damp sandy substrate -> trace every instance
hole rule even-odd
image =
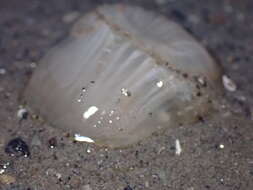
[[[253,88],[252,61],[253,45],[252,30],[253,32],[252,16],[253,1],[249,0],[239,1],[232,1],[211,0],[207,1],[187,0],[126,1],[126,3],[135,4],[157,11],[180,23],[196,37],[203,45],[207,47],[222,65],[225,73],[236,84],[236,88],[232,85],[225,90],[224,99],[219,99],[219,112],[212,116],[200,118],[199,124],[191,125],[173,126],[163,134],[158,133],[134,146],[124,149],[111,150],[83,142],[74,142],[71,133],[53,128],[47,123],[42,121],[29,112],[27,119],[20,119],[22,115],[26,116],[23,108],[18,100],[20,93],[39,60],[48,50],[66,36],[69,28],[78,16],[91,10],[105,1],[29,0],[25,1],[11,0],[1,0],[0,5],[0,190],[63,190],[67,189],[84,190],[168,190],[203,190],[207,189],[216,190],[253,190]],[[13,153],[14,157],[5,152],[8,142],[19,137],[28,145],[30,153],[29,157]]]

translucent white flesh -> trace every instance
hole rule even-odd
[[[208,99],[212,95],[211,90],[219,87],[219,80],[220,74],[219,69],[204,49],[178,25],[152,13],[135,7],[106,6],[80,19],[72,29],[70,37],[49,52],[47,56],[42,60],[34,74],[25,92],[25,96],[29,105],[50,123],[55,126],[69,130],[92,139],[98,144],[113,147],[118,147],[133,144],[159,130],[164,129],[179,122],[191,122],[200,114],[204,113],[209,108]],[[209,86],[200,89],[196,88],[197,82],[193,80],[197,77],[204,78]],[[195,96],[200,90],[204,94],[200,97]],[[182,77],[186,72],[188,77]]]

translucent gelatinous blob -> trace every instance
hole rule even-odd
[[[54,126],[68,130],[90,138],[100,145],[105,145],[111,147],[120,147],[130,145],[139,141],[155,132],[180,123],[187,123],[195,121],[202,114],[206,113],[210,107],[210,101],[220,89],[220,70],[206,51],[186,32],[178,25],[157,14],[137,7],[115,5],[101,7],[80,19],[74,26],[68,38],[50,51],[41,61],[32,78],[25,92],[25,98],[32,109],[38,113]]]

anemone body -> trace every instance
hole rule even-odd
[[[173,125],[192,122],[200,115],[210,110],[210,100],[214,97],[220,86],[220,69],[202,46],[177,24],[164,17],[138,7],[115,5],[111,6],[103,6],[81,18],[73,27],[68,38],[54,48],[44,57],[33,75],[25,92],[25,97],[30,107],[54,126],[75,132],[93,139],[97,144],[112,147],[120,147],[133,144],[159,130],[165,129]]]

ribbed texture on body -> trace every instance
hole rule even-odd
[[[118,6],[103,7],[81,19],[74,27],[69,38],[56,47],[43,59],[35,72],[25,93],[30,106],[55,126],[71,130],[82,135],[90,137],[99,144],[114,147],[125,146],[136,142],[158,130],[174,125],[180,120],[187,122],[194,120],[197,115],[208,109],[207,99],[210,95],[207,89],[202,90],[207,94],[197,98],[196,94],[198,90],[192,76],[199,74],[207,79],[213,87],[216,83],[217,77],[215,72],[219,70],[205,51],[185,32],[177,25],[144,10],[131,7],[127,7],[127,11],[120,11]],[[193,43],[193,49],[196,45],[196,50],[183,50],[187,45]],[[181,77],[189,69],[189,78]],[[191,59],[186,63],[185,54]],[[149,26],[142,25],[149,23],[146,19],[151,19]],[[173,38],[164,35],[174,34]],[[170,38],[174,43],[168,43]],[[143,37],[139,36],[143,31]],[[172,32],[166,34],[168,30]],[[136,14],[140,14],[139,18]],[[205,63],[202,59],[206,59]]]

